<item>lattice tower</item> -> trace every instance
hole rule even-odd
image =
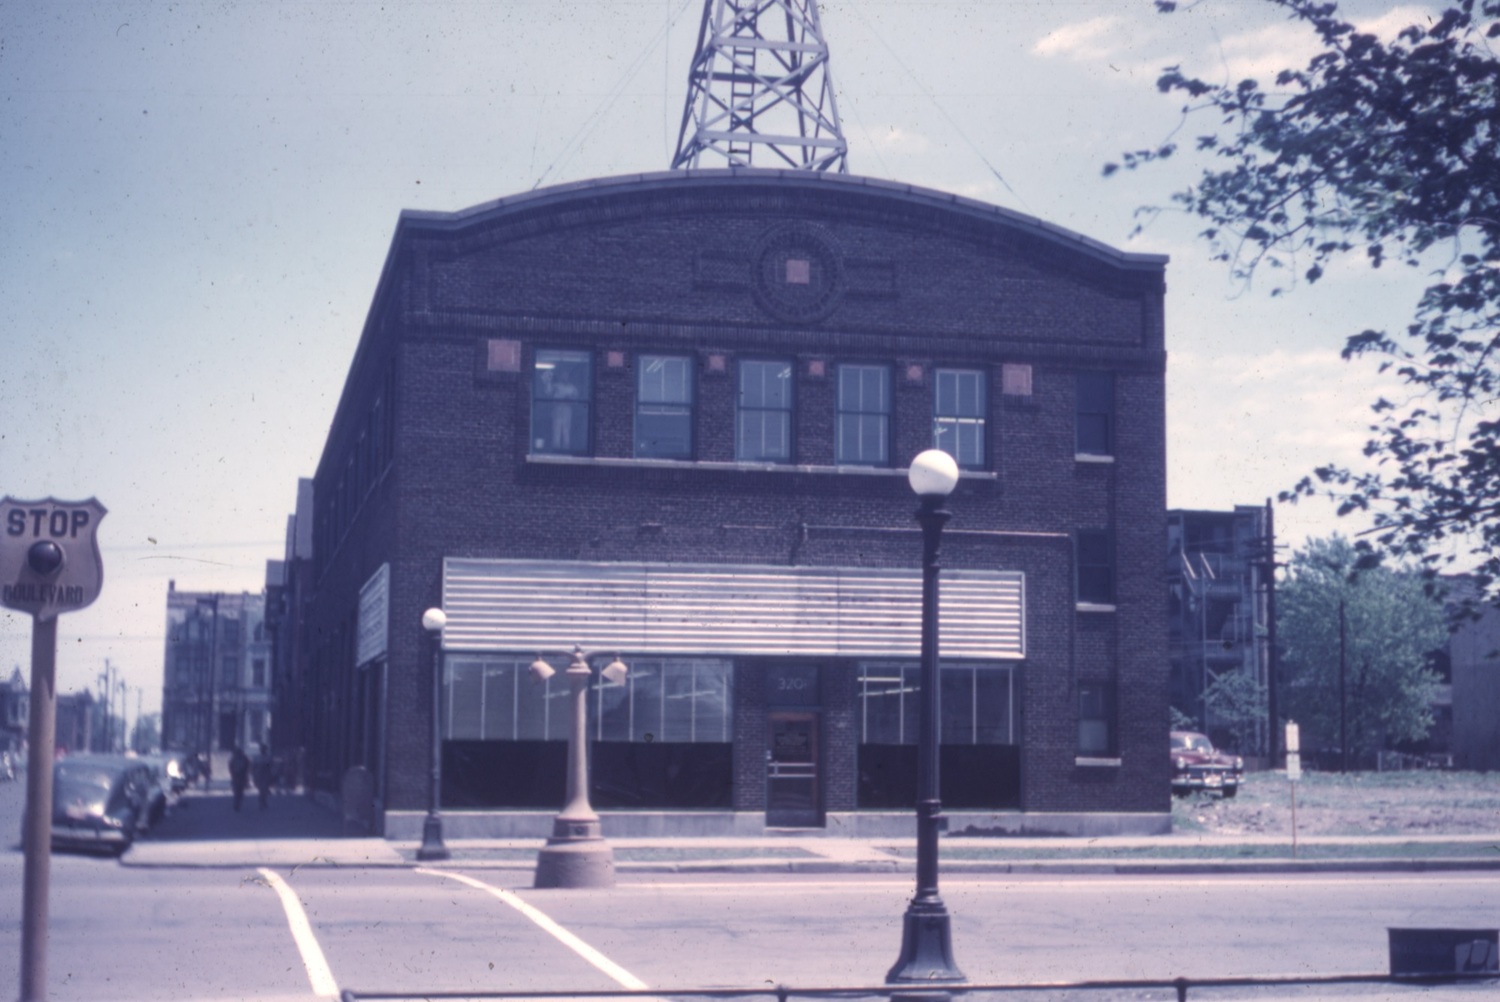
[[[847,146],[839,119],[829,67],[829,50],[822,33],[816,0],[705,0],[698,44],[689,75],[689,87],[673,167],[761,166],[847,173]]]

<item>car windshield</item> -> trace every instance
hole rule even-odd
[[[1200,734],[1182,734],[1172,736],[1172,746],[1174,750],[1189,751],[1208,753],[1212,753],[1214,749],[1208,738]]]
[[[77,787],[82,786],[93,787],[107,792],[113,785],[115,774],[109,770],[101,767],[62,762],[58,764],[56,770],[56,778],[59,783]]]

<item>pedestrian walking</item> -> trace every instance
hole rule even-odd
[[[233,799],[233,807],[236,812],[241,810],[244,794],[249,777],[251,762],[241,747],[235,746],[229,762],[229,769]]]
[[[263,743],[259,746],[259,753],[253,762],[253,778],[257,789],[260,809],[264,810],[268,807],[271,790],[274,779],[274,766],[267,745]]]

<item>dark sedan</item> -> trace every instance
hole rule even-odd
[[[154,784],[150,766],[140,760],[111,755],[80,755],[62,759],[54,764],[52,848],[76,848],[122,852],[130,846],[137,835],[149,827]]]
[[[1173,766],[1172,783],[1174,795],[1185,796],[1194,791],[1216,792],[1226,799],[1236,796],[1243,777],[1244,759],[1216,750],[1208,737],[1200,733],[1175,731],[1170,734],[1171,753]]]

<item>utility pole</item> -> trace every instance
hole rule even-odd
[[[1339,601],[1339,721],[1340,743],[1340,773],[1348,773],[1347,716],[1347,652],[1346,603],[1342,596]]]
[[[1276,568],[1274,514],[1271,498],[1267,498],[1265,505],[1265,555],[1264,574],[1266,594],[1267,642],[1268,750],[1270,768],[1275,768],[1280,755],[1280,742],[1282,731],[1279,721],[1279,653],[1277,629],[1276,588]]]

